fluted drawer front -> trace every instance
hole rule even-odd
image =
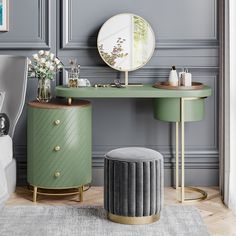
[[[91,113],[89,105],[78,109],[73,108],[59,109],[43,109],[28,107],[28,116],[32,117],[28,122],[28,128],[34,130],[35,135],[41,135],[42,133],[51,135],[55,136],[56,135],[62,135],[67,133],[71,134],[72,133],[80,133],[81,126],[77,125],[84,122]]]
[[[106,210],[110,213],[123,216],[136,217],[148,216],[153,215],[160,213],[163,202],[163,159],[153,161],[143,162],[128,162],[112,160],[105,158],[104,183],[104,206]]]

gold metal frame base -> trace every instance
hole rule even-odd
[[[189,187],[185,187],[185,192],[196,192],[202,194],[198,197],[192,198],[184,198],[183,202],[182,200],[179,200],[179,202],[190,203],[202,201],[206,199],[207,197],[207,192],[206,192],[203,190],[199,188],[190,186]]]
[[[84,186],[81,186],[77,188],[59,189],[48,189],[35,186],[31,186],[34,188],[32,190],[29,186],[30,191],[33,192],[33,202],[36,202],[37,200],[37,195],[54,196],[63,196],[78,195],[79,202],[83,202],[83,198]]]
[[[140,217],[132,217],[116,215],[111,213],[107,213],[107,218],[112,221],[116,223],[125,224],[134,225],[149,224],[158,221],[160,219],[160,215],[159,214],[155,215]]]
[[[185,187],[185,102],[186,100],[190,100],[205,99],[202,97],[190,97],[184,98],[186,97],[181,97],[180,100],[180,110],[181,134],[181,186],[179,187],[179,121],[176,122],[176,173],[176,177],[175,181],[176,185],[177,200],[182,203],[198,202],[206,199],[207,198],[207,194],[205,191],[195,187]],[[197,192],[201,194],[199,197],[193,198],[187,198],[185,197],[185,193],[186,191],[190,191]],[[180,189],[180,196],[181,200],[178,199],[179,188]]]

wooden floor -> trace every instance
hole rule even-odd
[[[229,210],[223,205],[217,188],[211,187],[213,188],[201,188],[208,192],[208,199],[204,201],[196,203],[191,203],[199,209],[210,234],[214,236],[236,236],[236,216],[234,216],[230,210]],[[52,205],[94,205],[94,206],[103,205],[103,187],[93,187],[84,193],[84,202],[80,203],[77,201],[78,197],[76,196],[51,197],[47,196],[39,196],[37,204],[32,202],[32,193],[26,188],[18,187],[16,193],[8,200],[7,205],[39,205],[43,204]],[[181,204],[176,201],[176,191],[172,188],[165,188],[165,205],[174,204]]]

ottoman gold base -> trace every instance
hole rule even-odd
[[[141,224],[149,224],[159,220],[160,219],[160,215],[155,215],[140,217],[134,217],[124,216],[116,215],[111,213],[107,213],[107,215],[108,219],[114,222],[122,224],[136,225]]]

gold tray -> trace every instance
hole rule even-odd
[[[179,90],[195,90],[202,89],[204,88],[204,84],[203,84],[199,82],[192,82],[192,86],[173,86],[168,83],[170,82],[158,82],[154,84],[153,87],[161,89]]]

